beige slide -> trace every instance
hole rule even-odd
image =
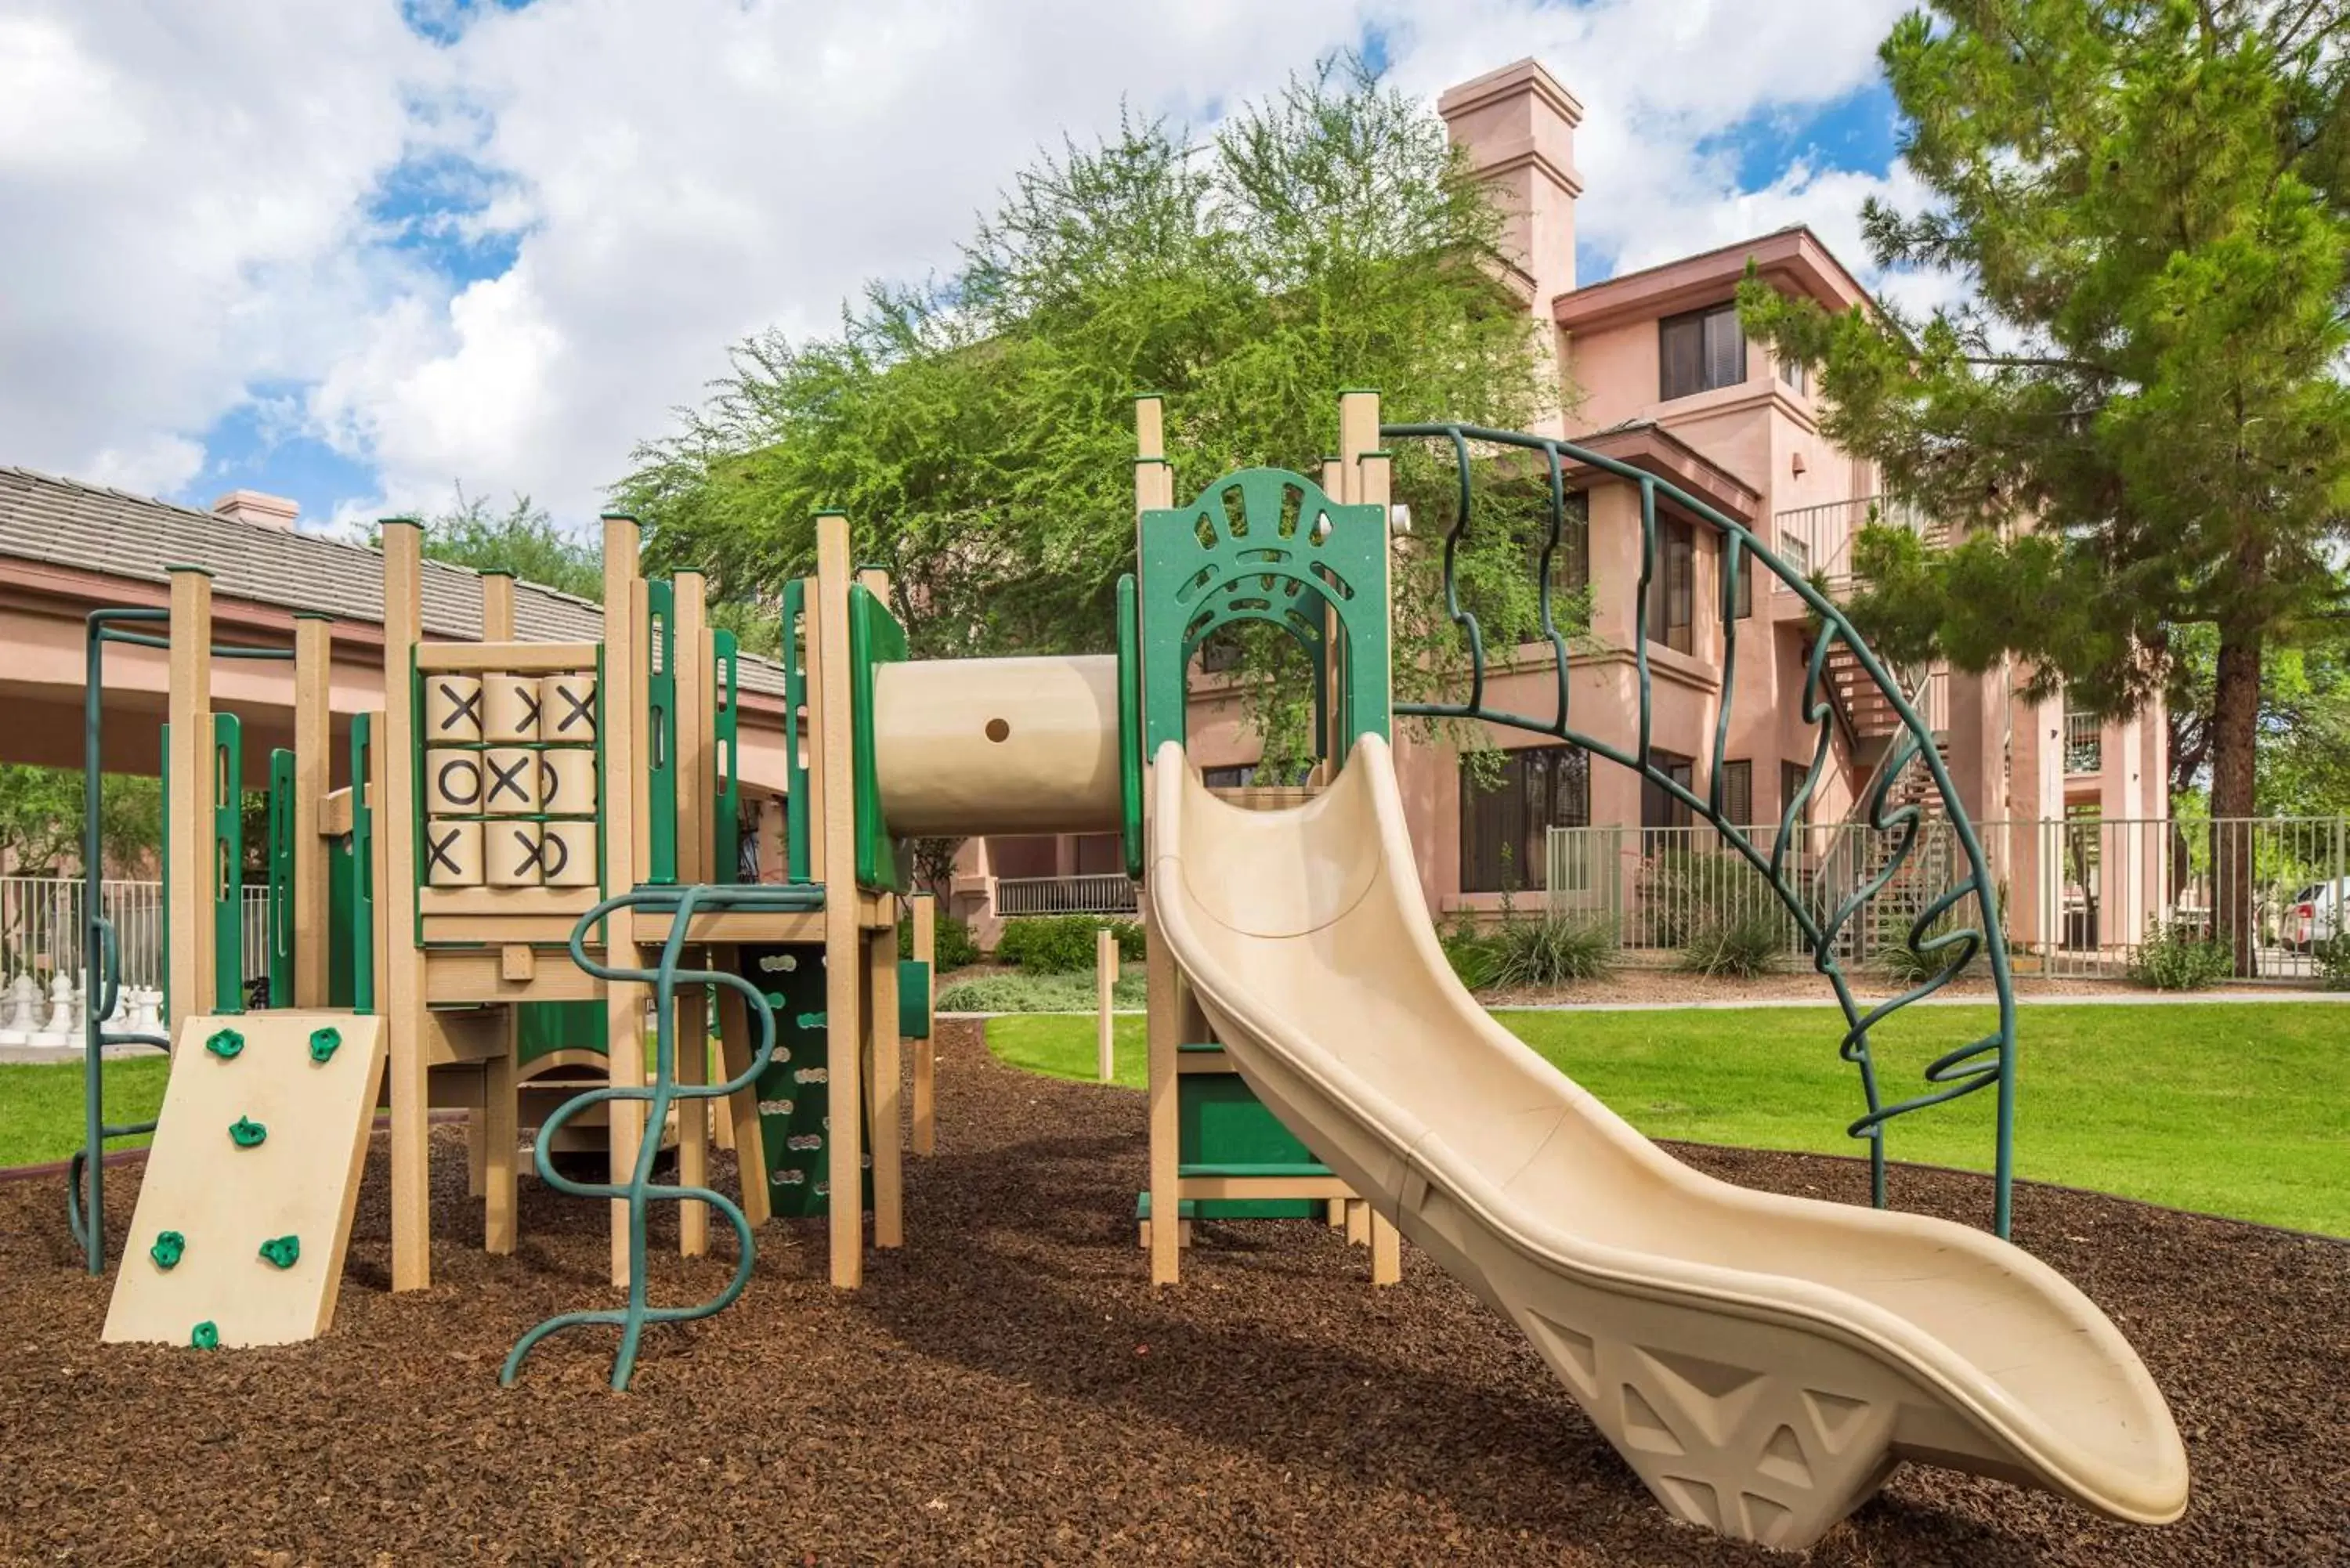
[[[2017,1246],[1947,1220],[1752,1191],[1699,1174],[1659,1149],[1488,1016],[1453,976],[1425,910],[1387,744],[1367,735],[1328,791],[1299,809],[1253,813],[1211,796],[1170,742],[1157,755],[1150,900],[1162,936],[1243,1077],[1309,1147],[1429,1255],[1522,1328],[1588,1416],[1674,1516],[1780,1549],[1805,1547],[1869,1497],[1904,1459],[2047,1488],[2119,1519],[2153,1525],[2179,1516],[2189,1491],[2185,1453],[2163,1397],[2118,1329],[2069,1282]]]

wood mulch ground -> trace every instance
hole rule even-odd
[[[336,1326],[315,1345],[234,1354],[98,1345],[108,1290],[75,1269],[54,1181],[0,1185],[0,1561],[99,1563],[1014,1563],[1760,1564],[1789,1560],[1669,1524],[1513,1331],[1407,1247],[1405,1283],[1374,1294],[1362,1253],[1312,1222],[1205,1227],[1181,1288],[1154,1293],[1134,1245],[1132,1195],[1145,1159],[1138,1096],[1033,1078],[993,1064],[967,1024],[942,1033],[940,1155],[910,1164],[908,1247],[872,1260],[861,1293],[829,1291],[820,1227],[777,1223],[763,1240],[750,1293],[718,1319],[650,1333],[634,1392],[606,1389],[612,1332],[593,1329],[547,1341],[512,1391],[494,1377],[515,1337],[547,1313],[606,1301],[602,1212],[525,1184],[524,1246],[512,1259],[483,1256],[454,1133],[439,1134],[435,1288],[390,1296],[382,1153],[370,1167]],[[2116,1314],[2169,1396],[2195,1462],[2195,1501],[2177,1526],[2139,1531],[2012,1486],[1908,1467],[1809,1560],[1832,1565],[2345,1564],[2350,1544],[2350,1245],[2028,1186],[2017,1191],[2016,1234]],[[1861,1168],[1832,1159],[1683,1149],[1691,1161],[1737,1181],[1850,1201],[1863,1197]],[[1906,1205],[1979,1220],[1989,1202],[1980,1178],[1905,1171],[1898,1195]],[[698,1300],[718,1286],[727,1262],[657,1264],[659,1297]],[[109,1181],[117,1221],[129,1218],[136,1169]]]

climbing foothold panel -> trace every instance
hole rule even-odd
[[[207,1324],[222,1346],[293,1343],[314,1337],[330,1323],[386,1050],[381,1020],[374,1015],[275,1010],[229,1018],[193,1016],[180,1023],[183,1045],[233,1025],[245,1040],[234,1071],[206,1056],[174,1060],[130,1234],[153,1238],[152,1267],[126,1267],[119,1272],[103,1336],[108,1343],[206,1344],[189,1325]],[[223,1133],[240,1123],[265,1135],[246,1146]],[[337,1043],[321,1056],[313,1041],[331,1034]],[[163,1261],[167,1238],[177,1242],[173,1262]]]

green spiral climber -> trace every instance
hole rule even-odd
[[[616,1390],[626,1390],[632,1376],[645,1324],[695,1321],[721,1312],[742,1294],[755,1260],[754,1238],[745,1217],[733,1200],[709,1188],[655,1183],[651,1173],[660,1140],[649,1132],[664,1125],[671,1107],[679,1099],[721,1099],[753,1086],[768,1064],[777,1039],[774,1010],[755,984],[733,972],[677,967],[695,913],[718,910],[805,911],[822,908],[823,888],[815,885],[642,887],[606,899],[580,917],[569,939],[570,956],[582,971],[599,980],[651,983],[656,992],[656,1047],[652,1082],[644,1085],[599,1087],[584,1092],[558,1106],[540,1129],[534,1156],[541,1180],[569,1196],[626,1202],[629,1216],[629,1264],[627,1304],[622,1308],[582,1310],[557,1314],[532,1327],[517,1342],[502,1368],[500,1384],[511,1386],[529,1352],[545,1337],[563,1329],[597,1324],[616,1324],[622,1331],[609,1381]],[[648,1220],[651,1202],[702,1201],[725,1219],[738,1239],[738,1256],[733,1275],[719,1294],[704,1303],[657,1308],[647,1302]],[[674,992],[680,984],[720,985],[742,994],[756,1024],[757,1046],[741,1075],[712,1085],[681,1085],[675,1077]],[[619,1100],[647,1104],[647,1129],[626,1184],[576,1182],[555,1170],[548,1157],[561,1127],[593,1107]],[[657,966],[650,970],[612,968],[587,956],[587,936],[608,915],[622,909],[670,913],[673,919]]]

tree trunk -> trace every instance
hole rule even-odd
[[[2255,753],[2262,679],[2262,637],[2259,630],[2239,631],[2223,627],[2218,649],[2216,691],[2210,744],[2214,937],[2230,946],[2239,977],[2256,977],[2258,939],[2252,834],[2250,821],[2255,810]]]

